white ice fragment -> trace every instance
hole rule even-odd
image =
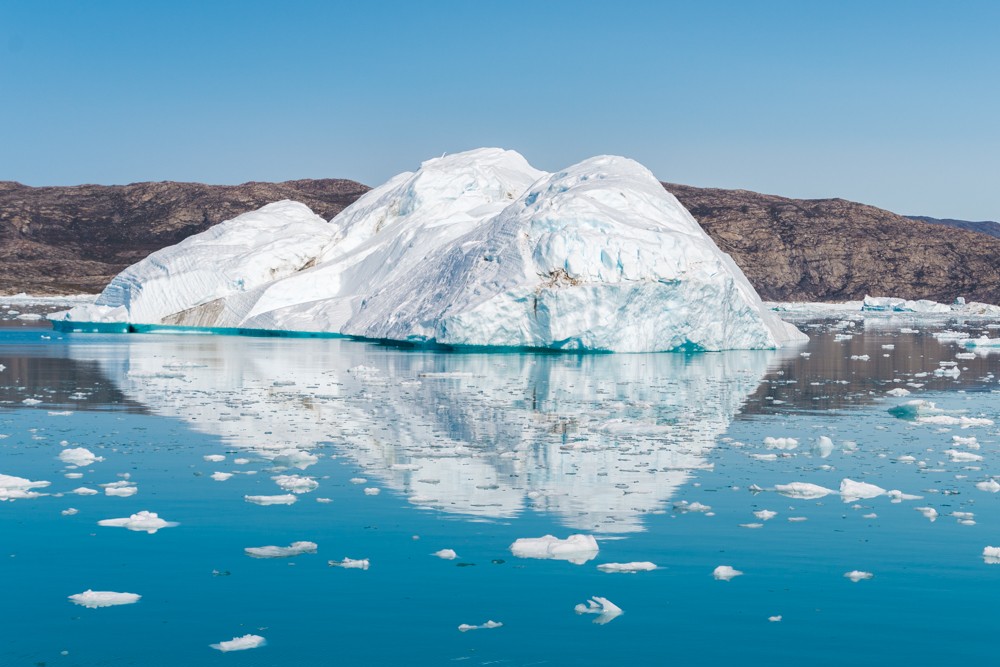
[[[641,562],[615,563],[606,563],[598,565],[597,568],[603,572],[610,573],[635,573],[655,570],[657,567],[654,563],[646,561]]]
[[[81,593],[70,595],[68,599],[78,605],[93,609],[105,607],[132,604],[136,603],[141,597],[141,595],[124,592],[100,591],[94,591],[89,589]]]
[[[873,498],[887,494],[886,490],[878,486],[869,483],[861,482],[857,482],[846,478],[841,481],[840,490],[843,502],[853,502],[857,500]]]
[[[899,490],[891,490],[886,494],[891,498],[891,502],[896,503],[906,500],[919,500],[923,498],[922,496],[907,494]]]
[[[284,558],[291,557],[303,554],[313,554],[317,552],[318,546],[316,543],[308,541],[297,541],[286,547],[274,546],[253,547],[245,548],[245,552],[250,556],[256,558]]]
[[[219,472],[215,472],[211,475],[211,479],[218,481],[225,481],[229,479],[233,476],[233,473]]]
[[[126,518],[99,520],[98,525],[106,527],[123,527],[131,531],[144,532],[151,534],[155,534],[158,530],[179,525],[177,522],[169,522],[162,519],[155,513],[143,510]]]
[[[831,438],[827,436],[819,436],[813,449],[813,453],[821,458],[828,458],[834,450],[834,444]]]
[[[551,535],[546,535],[540,538],[519,538],[508,547],[514,556],[522,558],[551,559],[568,561],[575,564],[582,564],[596,557],[599,551],[599,547],[596,540],[592,535],[574,534],[562,540]]]
[[[58,457],[61,461],[69,465],[80,467],[85,467],[97,462],[105,461],[103,457],[99,457],[86,448],[81,447],[79,448],[70,448],[62,450]]]
[[[346,557],[340,561],[328,561],[328,565],[336,567],[341,567],[347,569],[355,569],[368,570],[370,566],[369,559],[353,559]]]
[[[272,462],[276,467],[296,468],[303,470],[318,462],[318,457],[308,452],[298,449],[291,448],[280,450]]]
[[[774,615],[776,616],[772,616],[768,617],[768,621],[771,622],[781,622],[783,616],[779,615]]]
[[[284,494],[280,495],[244,495],[245,502],[266,506],[271,505],[291,505],[297,501],[297,497],[292,494]]]
[[[856,583],[863,580],[867,580],[872,578],[873,574],[869,572],[856,570],[847,572],[843,576],[847,578]]]
[[[483,629],[493,629],[502,627],[503,623],[501,622],[496,622],[492,620],[490,620],[480,625],[462,624],[458,626],[458,631],[465,632],[472,630]]]
[[[986,481],[979,482],[975,485],[978,490],[994,493],[1000,492],[1000,484],[996,480],[992,478]]]
[[[673,506],[674,510],[682,513],[687,512],[705,513],[711,511],[711,507],[696,501],[697,502],[690,503],[685,501],[674,502]]]
[[[350,483],[353,484],[359,485],[366,484],[368,480],[366,478],[358,477],[354,477],[349,480]]]
[[[104,487],[105,495],[116,497],[129,497],[135,495],[138,491],[138,487],[129,482],[115,482],[117,483],[105,484],[101,484],[100,486]]]
[[[886,392],[887,395],[895,397],[900,397],[910,395],[911,393],[910,391],[902,387],[898,387],[893,389]]]
[[[99,492],[96,490],[86,487],[78,487],[71,492],[75,494],[83,496],[92,495],[97,495]]]
[[[951,462],[960,463],[983,461],[983,456],[969,452],[952,449],[948,449],[943,452],[950,457]]]
[[[240,637],[236,637],[231,640],[225,641],[210,645],[210,647],[223,652],[244,650],[257,648],[266,644],[266,639],[260,635],[248,634]]]
[[[799,443],[797,439],[788,437],[781,437],[777,438],[771,437],[765,437],[764,444],[768,449],[791,450],[797,448]]]
[[[775,485],[775,491],[790,498],[801,499],[817,499],[837,492],[815,484],[803,482],[793,482],[788,484]]]
[[[459,557],[453,549],[443,549],[431,554],[439,558],[447,560],[453,560]]]
[[[313,491],[320,485],[314,478],[297,475],[279,475],[271,478],[282,489],[297,494],[301,494]]]
[[[982,557],[985,563],[990,564],[1000,564],[1000,547],[988,546],[983,549]]]
[[[716,580],[727,581],[744,574],[743,572],[735,569],[731,566],[727,565],[719,565],[713,571],[713,576]]]
[[[207,462],[220,462],[224,461],[226,457],[220,454],[211,454],[203,456],[203,460]]]
[[[577,604],[573,610],[578,614],[596,614],[599,616],[593,622],[597,624],[605,624],[613,620],[624,613],[622,609],[604,597],[595,596],[588,600],[586,604]]]
[[[368,487],[364,489],[364,494],[370,496],[379,495],[380,489],[376,487]]]
[[[32,490],[36,488],[43,488],[52,484],[48,481],[34,481],[24,478],[4,474],[0,474],[0,501],[10,501],[22,499],[30,499],[45,495]]]
[[[929,507],[916,507],[914,509],[922,514],[926,518],[933,523],[939,515],[936,509]]]

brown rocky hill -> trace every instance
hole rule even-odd
[[[685,205],[717,244],[735,260],[765,300],[837,301],[863,298],[866,294],[950,302],[957,296],[1000,305],[1000,239],[973,231],[951,228],[910,219],[882,209],[840,199],[798,200],[740,190],[727,190],[663,184]]]
[[[694,215],[717,244],[734,258],[765,300],[860,300],[865,294],[950,301],[958,296],[1000,304],[1000,239],[974,232],[916,221],[873,207],[838,199],[798,200],[751,192],[664,184]],[[0,293],[60,294],[100,291],[119,270],[155,251],[227,219],[270,202],[288,198],[305,203],[328,220],[368,190],[367,186],[348,180],[325,179],[219,186],[188,183],[140,183],[122,186],[31,187],[0,181]]]
[[[266,183],[252,182],[234,186],[216,186],[193,183],[159,182],[117,186],[31,187],[12,182],[0,182],[0,295],[24,292],[36,294],[97,293],[122,269],[157,250],[240,214],[281,199],[292,199],[305,203],[322,217],[331,218],[369,189],[351,180],[326,179]]]

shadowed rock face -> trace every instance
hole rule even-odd
[[[913,220],[877,208],[839,199],[797,200],[751,192],[664,184],[691,212],[720,247],[732,256],[764,299],[833,301],[862,298],[866,294],[952,301],[956,296],[1000,304],[1000,238]],[[159,249],[264,204],[286,198],[301,201],[328,220],[367,191],[368,187],[350,180],[326,179],[219,186],[190,183],[140,183],[122,186],[31,187],[0,181],[0,293],[62,294],[100,291],[119,271]]]
[[[975,232],[929,224],[900,216],[885,210],[839,199],[797,200],[739,190],[710,189],[671,184],[664,184],[690,211],[722,249],[731,255],[764,299],[831,301],[860,299],[866,294],[948,302],[959,296],[990,303],[1000,303],[1000,239]]]
[[[326,179],[219,186],[174,182],[140,183],[121,186],[30,187],[11,182],[0,182],[0,294],[27,292],[35,294],[98,293],[120,270],[156,251],[218,223],[277,200],[291,199],[303,202],[324,218],[331,218],[369,189],[364,185],[348,180]]]

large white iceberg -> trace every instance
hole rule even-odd
[[[55,316],[67,322],[109,322],[335,333],[377,339],[451,345],[520,347],[634,352],[685,349],[711,350],[773,348],[806,337],[765,308],[736,263],[717,247],[688,212],[644,166],[625,158],[600,155],[551,175],[532,168],[519,153],[497,149],[480,149],[426,161],[416,173],[403,173],[371,191],[326,224],[303,205],[284,200],[226,222],[157,253],[119,273],[93,305],[78,307]]]

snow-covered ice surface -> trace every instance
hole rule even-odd
[[[534,169],[517,152],[488,148],[427,160],[416,173],[405,172],[369,192],[328,223],[297,202],[281,201],[240,216],[151,255],[117,275],[93,305],[81,305],[52,318],[75,322],[114,322],[335,333],[374,339],[447,345],[636,352],[688,349],[766,349],[803,341],[805,336],[765,307],[737,265],[718,248],[690,214],[644,166],[623,157],[598,156],[551,174]]]
[[[68,335],[20,327],[0,334],[0,487],[37,497],[0,504],[1,574],[9,604],[0,606],[0,664],[140,664],[157,667],[248,659],[256,664],[325,664],[333,653],[342,664],[601,664],[678,662],[684,664],[988,664],[995,653],[992,610],[1000,580],[1000,355],[961,344],[965,340],[1000,336],[996,321],[941,315],[862,313],[798,321],[812,339],[803,349],[695,354],[563,355],[532,353],[446,353],[337,339],[303,340],[176,336]],[[597,556],[579,566],[554,558],[518,558],[509,549],[519,538],[555,537],[527,545],[540,554],[574,534],[593,538]],[[141,602],[95,610],[71,605],[66,596],[85,590],[141,592]],[[180,524],[152,535],[97,526],[103,520],[129,521],[144,509]],[[267,649],[220,656],[208,645],[246,636],[268,638]],[[59,457],[69,449],[84,449],[105,460],[74,469]],[[247,547],[278,556],[305,539],[319,547],[287,558],[248,558]],[[720,563],[745,573],[726,582],[712,576]],[[108,489],[139,489],[134,496],[109,497]],[[830,636],[848,637],[831,657]],[[504,624],[487,633],[487,619]]]

